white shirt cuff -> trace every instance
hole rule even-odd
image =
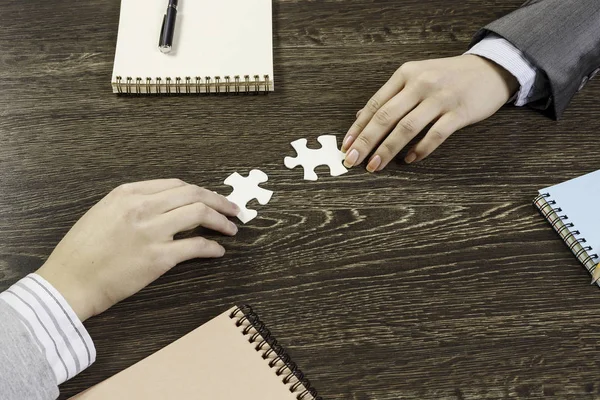
[[[464,54],[472,54],[480,56],[490,60],[501,66],[513,75],[518,81],[520,85],[520,89],[515,96],[515,105],[520,106],[527,104],[532,96],[532,92],[538,71],[529,61],[522,52],[505,39],[494,34],[489,34],[485,38],[476,44],[468,51]]]
[[[54,373],[58,385],[73,377],[88,367],[95,361],[96,351],[92,340],[87,331],[70,306],[60,293],[42,277],[36,274],[30,274],[0,294],[0,298],[12,307],[21,316],[21,321],[33,337],[39,348],[46,358]]]

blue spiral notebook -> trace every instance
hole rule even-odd
[[[540,190],[534,202],[536,206],[587,270],[593,275],[599,261],[600,244],[600,170],[599,170],[574,179]]]

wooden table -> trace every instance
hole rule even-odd
[[[102,196],[123,182],[174,176],[228,195],[230,188],[221,183],[231,172],[260,168],[269,174],[268,188],[276,192],[268,206],[256,206],[260,217],[242,228],[236,238],[218,238],[229,251],[221,260],[196,260],[180,265],[143,291],[86,323],[98,351],[97,363],[61,388],[65,398],[122,370],[237,303],[251,303],[326,399],[591,399],[600,397],[598,345],[600,294],[583,268],[532,205],[536,190],[600,168],[596,143],[600,129],[599,80],[593,81],[575,98],[560,123],[526,108],[507,107],[488,120],[458,132],[427,160],[408,166],[399,161],[374,176],[359,168],[334,179],[322,167],[318,182],[303,182],[301,170],[286,170],[283,157],[295,154],[288,143],[303,136],[313,142],[319,134],[345,134],[357,111],[400,64],[410,60],[461,54],[478,27],[517,8],[523,0],[371,0],[339,1],[275,0],[274,5],[274,49],[276,92],[267,96],[196,97],[119,97],[111,94],[110,82],[119,15],[118,0],[6,0],[0,10],[0,291],[40,266],[69,227]]]

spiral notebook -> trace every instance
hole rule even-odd
[[[587,270],[593,274],[599,261],[600,247],[600,170],[541,190],[534,202],[536,206]],[[596,283],[600,286],[600,280]]]
[[[79,400],[148,400],[183,399],[240,400],[322,400],[305,376],[291,359],[283,347],[278,344],[264,324],[248,305],[232,308],[159,351],[125,370],[72,398]]]
[[[158,49],[159,37],[168,0],[121,0],[120,20],[112,80],[113,93],[138,94],[191,94],[255,92],[268,92],[274,90],[272,44],[272,5],[270,0],[179,0],[173,46],[173,50],[165,55]]]

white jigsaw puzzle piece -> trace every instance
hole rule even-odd
[[[256,210],[247,209],[246,206],[250,200],[255,199],[262,205],[266,205],[270,200],[273,194],[272,191],[259,187],[259,184],[268,181],[268,175],[259,170],[255,169],[250,171],[248,177],[244,177],[235,172],[228,177],[224,182],[225,184],[233,187],[233,192],[226,198],[230,201],[237,205],[241,209],[237,216],[240,221],[244,224],[255,218],[258,214]]]
[[[331,176],[338,176],[349,172],[343,165],[343,161],[345,157],[344,153],[338,149],[336,135],[320,135],[317,140],[323,146],[319,149],[310,149],[306,147],[307,139],[299,139],[291,142],[292,147],[297,151],[297,157],[285,157],[284,163],[287,168],[292,169],[302,164],[304,170],[304,180],[316,181],[318,177],[314,170],[317,166],[326,165],[329,167]]]

